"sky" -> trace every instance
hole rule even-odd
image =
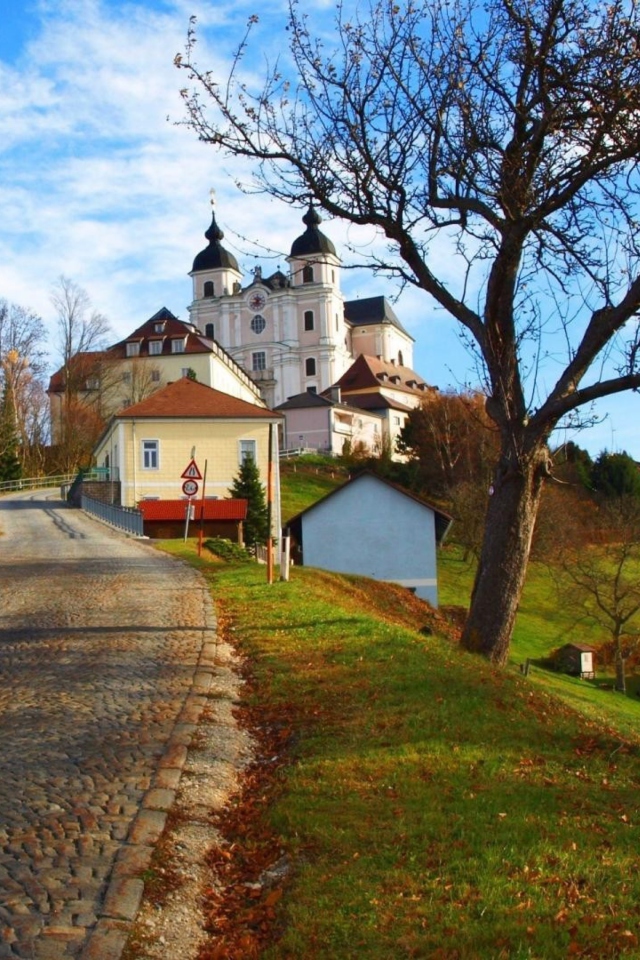
[[[87,290],[94,307],[109,318],[114,342],[122,338],[164,306],[184,320],[192,297],[189,273],[194,257],[206,244],[203,234],[210,222],[210,190],[215,190],[216,217],[225,234],[224,245],[235,254],[247,275],[259,263],[268,273],[282,267],[294,239],[303,231],[300,211],[261,196],[247,196],[234,185],[238,177],[250,182],[251,170],[200,142],[185,125],[180,91],[186,76],[173,65],[175,55],[184,50],[190,15],[195,15],[201,28],[197,61],[226,77],[231,53],[250,14],[261,15],[255,50],[256,65],[282,46],[286,19],[286,0],[228,0],[223,4],[189,0],[34,0],[2,0],[0,23],[0,297],[40,314],[50,332],[51,373],[60,361],[55,344],[55,313],[50,300],[53,285],[62,274]],[[392,302],[399,319],[415,339],[414,368],[428,382],[443,388],[459,388],[475,379],[475,364],[460,342],[454,324],[419,290],[400,291],[393,283],[363,270],[344,270],[342,287],[347,299],[383,294]],[[586,432],[562,432],[556,440],[573,440],[593,453],[625,450],[640,461],[640,396],[629,394],[600,403],[595,411],[603,421]],[[365,248],[371,238],[338,221],[325,220],[322,228],[349,263],[346,242]],[[304,9],[330,24],[334,3],[329,0],[306,0]]]

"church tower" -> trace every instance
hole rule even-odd
[[[288,257],[289,277],[278,269],[272,276],[263,277],[260,266],[255,268],[250,282],[244,288],[238,262],[221,244],[223,234],[213,217],[206,235],[210,245],[195,257],[191,273],[194,299],[189,309],[191,322],[207,337],[218,342],[260,387],[263,398],[271,408],[304,391],[318,393],[335,383],[353,361],[349,347],[350,327],[345,320],[344,301],[340,288],[340,262],[333,244],[319,229],[320,217],[311,204],[303,219],[306,229],[293,243]]]

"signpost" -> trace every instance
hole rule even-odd
[[[199,487],[197,481],[202,480],[202,476],[194,458],[195,454],[195,448],[193,448],[191,460],[181,476],[184,481],[182,487],[183,492],[188,498],[186,511],[184,541],[186,542],[188,536],[189,520],[191,519],[192,505],[192,499],[198,492]]]

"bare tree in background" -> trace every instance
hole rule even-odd
[[[259,58],[251,56],[249,80],[242,75],[243,61],[259,18],[252,17],[229,77],[216,76],[196,64],[193,22],[185,55],[175,59],[193,86],[183,92],[188,123],[200,138],[232,156],[254,161],[255,188],[296,206],[313,199],[329,214],[356,225],[372,225],[387,244],[372,247],[367,263],[378,271],[424,290],[457,326],[482,368],[487,412],[497,427],[500,451],[492,480],[483,541],[463,643],[504,664],[524,581],[542,486],[552,467],[547,445],[552,431],[595,400],[640,386],[637,314],[640,307],[639,189],[640,123],[640,11],[633,0],[490,0],[481,5],[460,0],[379,0],[352,11],[339,3],[335,47],[314,38],[300,3],[290,0],[287,29],[291,54],[264,66],[264,82],[254,85]],[[459,270],[450,269],[454,253]]]
[[[42,319],[31,310],[0,299],[0,393],[7,387],[12,399],[12,407],[23,475],[28,476],[38,475],[44,467],[44,448],[48,438],[47,406],[43,380],[46,368],[45,353],[46,332]]]
[[[101,359],[111,330],[109,323],[105,316],[94,309],[86,291],[72,280],[61,275],[52,289],[51,301],[57,313],[57,347],[62,360],[63,394],[56,434],[57,445],[59,449],[60,468],[66,471],[76,469],[91,450],[101,425],[100,410],[83,412],[81,394],[86,394],[99,372]],[[94,395],[100,397],[99,384]]]
[[[588,619],[598,624],[610,638],[616,674],[616,690],[626,692],[625,661],[631,653],[637,650],[640,631],[640,501],[637,497],[625,496],[605,500],[596,511],[592,524],[592,544],[587,546],[565,536],[560,551],[560,561],[554,571],[562,603],[575,614],[577,620]]]

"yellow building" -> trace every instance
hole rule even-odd
[[[263,484],[267,484],[271,462],[273,531],[280,530],[280,502],[277,427],[283,417],[278,414],[185,377],[162,388],[141,402],[121,410],[112,418],[94,448],[94,460],[120,488],[120,501],[123,506],[134,506],[142,500],[151,498],[170,499],[192,496],[201,497],[205,481],[205,497],[230,497],[230,489],[244,459],[250,455],[257,464]],[[193,458],[198,470],[184,476]]]
[[[225,393],[261,407],[265,406],[258,387],[219,344],[205,336],[190,323],[179,320],[167,308],[163,308],[123,340],[104,350],[77,354],[51,377],[48,392],[50,404],[53,443],[58,442],[64,406],[71,394],[103,421],[120,409],[139,403],[167,384],[176,381],[189,374],[202,383]]]

